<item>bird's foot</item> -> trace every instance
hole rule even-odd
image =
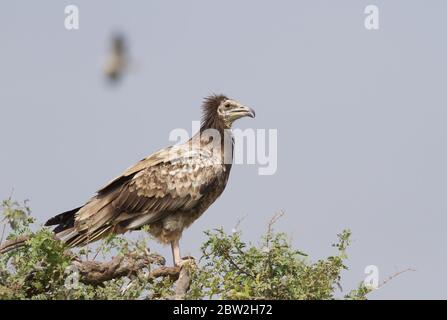
[[[195,264],[195,258],[191,256],[185,256],[187,257],[182,257],[181,260],[176,262],[175,265],[176,267],[180,267],[181,268],[186,264],[190,263]]]

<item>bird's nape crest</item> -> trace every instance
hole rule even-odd
[[[229,99],[225,95],[219,94],[219,95],[215,94],[205,98],[202,106],[202,110],[203,114],[202,113],[201,129],[216,128],[217,130],[220,126],[218,122],[217,111],[220,104],[224,101]]]

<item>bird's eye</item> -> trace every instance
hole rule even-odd
[[[225,110],[226,109],[228,109],[232,106],[229,104],[228,104],[224,105]]]

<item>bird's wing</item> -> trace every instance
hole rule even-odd
[[[220,160],[205,149],[187,149],[179,147],[170,147],[144,159],[134,166],[130,168],[121,176],[112,181],[98,192],[98,195],[78,212],[75,219],[75,225],[78,231],[87,230],[94,230],[106,225],[128,220],[130,224],[137,216],[144,215],[145,223],[154,222],[168,214],[180,210],[187,210],[192,208],[213,185],[217,182],[217,178],[225,169]]]
[[[114,189],[116,185],[120,185],[123,181],[127,181],[139,172],[145,169],[156,165],[166,161],[169,154],[174,147],[169,147],[156,152],[148,157],[144,158],[134,165],[125,170],[125,171],[122,175],[117,177],[98,190],[98,195],[104,194]]]

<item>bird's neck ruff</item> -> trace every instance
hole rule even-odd
[[[223,95],[214,95],[205,99],[205,100],[202,106],[202,118],[200,131],[202,132],[209,129],[213,129],[218,130],[223,137],[225,129],[231,129],[225,123],[218,115],[218,108],[222,101],[229,99]]]
[[[194,140],[199,141],[200,147],[210,149],[214,153],[219,153],[223,163],[231,167],[233,159],[234,141],[231,129],[231,125],[226,124],[224,120],[218,115],[218,108],[223,101],[228,100],[228,98],[222,95],[214,95],[205,99],[202,109],[203,114],[202,115],[201,127]]]

